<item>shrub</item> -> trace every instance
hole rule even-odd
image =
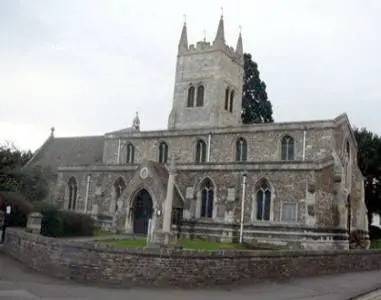
[[[42,235],[54,237],[64,237],[85,236],[89,236],[93,235],[95,229],[94,220],[90,216],[74,212],[68,211],[59,211],[56,207],[52,206],[46,206],[40,211],[43,215],[41,233]]]
[[[0,199],[4,199],[1,204],[0,210],[4,210],[7,205],[11,205],[11,214],[7,218],[7,226],[24,227],[26,226],[28,213],[29,215],[34,209],[33,205],[25,199],[25,197],[19,193],[15,192],[10,192],[2,191],[0,194]]]
[[[63,223],[63,231],[65,236],[89,236],[93,235],[95,228],[95,224],[93,219],[88,215],[67,211],[62,211],[60,212]]]

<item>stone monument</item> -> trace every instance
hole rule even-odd
[[[176,245],[177,238],[176,233],[172,232],[171,228],[172,224],[172,210],[174,194],[175,182],[176,171],[175,162],[175,158],[172,154],[170,165],[168,169],[169,173],[168,179],[167,186],[166,198],[164,202],[163,213],[163,223],[162,228],[156,228],[155,224],[152,224],[151,237],[151,241],[146,245],[150,247],[155,246],[171,247]]]

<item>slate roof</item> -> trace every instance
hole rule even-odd
[[[102,160],[104,143],[104,136],[87,136],[85,137],[64,137],[62,138],[50,137],[36,153],[34,157],[28,163],[28,165],[38,165],[49,166],[55,172],[59,166],[68,165],[92,165],[101,164]]]
[[[126,133],[137,132],[137,130],[136,129],[132,127],[127,127],[129,128],[126,128],[110,132],[107,132],[106,135],[116,135]]]

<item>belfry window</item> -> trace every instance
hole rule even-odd
[[[199,107],[204,105],[204,87],[205,86],[202,85],[198,86],[197,90],[197,94],[196,105],[197,106]]]
[[[230,94],[230,102],[229,111],[232,112],[233,110],[234,95],[234,90],[232,90]]]
[[[165,142],[161,142],[159,146],[159,163],[167,163],[168,157],[168,146]]]
[[[241,138],[239,138],[236,142],[236,161],[241,162],[246,161],[247,159],[247,143],[245,139]]]
[[[69,194],[69,198],[68,209],[70,210],[74,210],[76,209],[77,199],[77,183],[75,178],[73,177],[72,176],[69,180],[68,184]]]
[[[195,159],[197,163],[202,163],[206,161],[206,143],[202,140],[198,140],[196,146],[196,157]]]
[[[188,89],[187,102],[187,106],[189,107],[193,107],[194,105],[195,90],[194,86],[190,86]]]
[[[284,136],[281,142],[281,159],[287,161],[294,160],[294,152],[295,144],[294,140],[291,136],[287,135],[288,136]]]
[[[126,160],[127,164],[133,164],[134,162],[134,155],[135,149],[134,147],[130,142],[127,146],[127,156]]]
[[[226,88],[225,93],[225,104],[224,106],[225,110],[228,110],[229,106],[229,88]]]

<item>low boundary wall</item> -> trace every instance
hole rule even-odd
[[[310,276],[381,269],[381,251],[371,250],[331,251],[281,251],[277,252],[259,251],[229,251],[205,252],[185,251],[173,249],[144,249],[140,248],[118,249],[92,243],[84,243],[56,239],[28,233],[20,229],[8,228],[5,243],[1,250],[6,254],[36,270],[55,277],[96,284],[117,285],[121,287],[132,287],[136,286],[155,287],[205,288],[210,287],[250,284],[265,280],[281,280],[293,277]]]

